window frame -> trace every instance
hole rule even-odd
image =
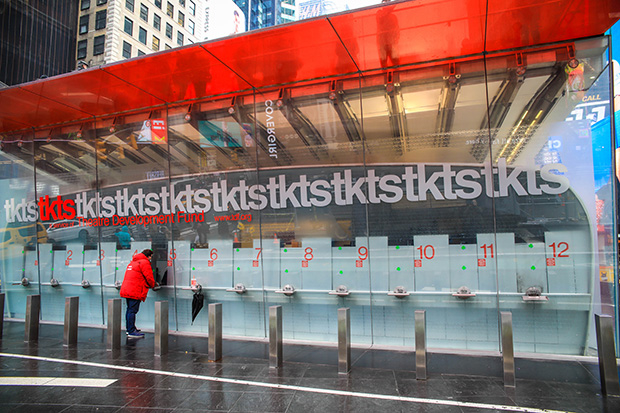
[[[178,13],[178,18],[177,22],[181,27],[185,27],[185,14],[183,13],[179,10]]]
[[[146,29],[140,26],[139,27],[138,41],[146,45],[146,40],[148,36],[148,33]]]
[[[78,31],[79,35],[87,34],[89,30],[89,24],[90,16],[91,15],[88,14],[80,16],[79,20]]]
[[[81,0],[80,5],[80,9],[81,11],[90,9],[91,1],[89,0]]]
[[[156,30],[161,31],[161,17],[155,13],[153,15],[153,26]]]
[[[152,38],[152,47],[151,47],[153,51],[159,51],[160,49],[160,39],[157,37],[153,35]]]
[[[148,22],[148,14],[149,12],[148,7],[141,3],[140,6],[140,17],[143,21]]]
[[[181,31],[177,31],[177,45],[179,46],[183,46],[184,38],[184,36],[182,32]]]
[[[131,58],[132,46],[129,42],[123,41],[123,43],[122,56],[127,59]],[[127,47],[125,46],[128,46],[128,55],[130,56],[126,56],[125,54],[127,51]]]
[[[96,56],[104,54],[105,50],[105,35],[102,35],[94,37],[93,42],[93,56]],[[99,44],[99,40],[102,40],[101,44]]]
[[[133,20],[132,20],[126,16],[125,15],[124,28],[124,32],[129,35],[133,37]],[[130,25],[130,31],[127,31],[127,26],[128,22]]]
[[[78,41],[77,46],[77,59],[83,59],[87,57],[88,41],[89,40],[86,39]],[[80,54],[81,49],[83,51],[83,55]]]
[[[174,18],[174,5],[171,5],[173,4],[169,2],[171,1],[167,1],[167,8],[166,13],[169,17]]]
[[[96,11],[95,18],[95,30],[98,30],[105,29],[107,25],[107,9],[104,9],[97,12]],[[102,27],[98,24],[102,21]],[[104,16],[102,20],[100,16]]]
[[[125,8],[131,11],[132,12],[134,12],[135,8],[135,4],[134,0],[125,0]]]
[[[173,38],[173,28],[171,24],[170,23],[166,23],[166,29],[165,33],[166,37],[172,40]]]

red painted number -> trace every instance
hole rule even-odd
[[[261,258],[260,257],[262,250],[261,248],[256,248],[254,249],[258,251],[258,253],[256,257],[256,261],[257,261]]]
[[[311,247],[307,247],[304,251],[305,252],[304,256],[304,260],[309,261],[310,261],[314,258],[313,255],[313,250]]]
[[[217,249],[216,250],[215,248],[210,251],[210,257],[212,261],[213,261],[217,260],[218,256]]]
[[[556,258],[562,258],[569,257],[569,254],[565,253],[567,252],[569,248],[569,244],[566,242],[561,242],[557,244],[557,250],[556,247],[556,243],[553,243],[549,245],[553,250],[553,257]]]
[[[363,261],[367,259],[368,257],[368,251],[367,247],[362,246],[358,248],[358,256],[360,261]]]
[[[176,251],[176,249],[172,249],[170,252],[169,256],[170,260],[175,260],[177,256]]]
[[[435,250],[433,246],[431,245],[427,245],[425,246],[420,246],[416,248],[420,253],[420,260],[425,259],[433,259],[435,254]]]
[[[484,250],[484,257],[485,259],[490,258],[494,258],[494,251],[493,244],[488,244],[490,245],[485,244],[480,247],[480,248]],[[490,252],[490,256],[486,255]]]

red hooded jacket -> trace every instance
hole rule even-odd
[[[151,264],[144,254],[140,253],[136,253],[127,268],[120,291],[120,297],[127,298],[141,300],[143,303],[146,299],[149,288],[153,288],[155,285]]]

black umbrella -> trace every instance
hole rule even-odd
[[[194,293],[192,303],[192,324],[200,311],[203,307],[204,303],[204,296],[201,291],[202,290],[199,290]]]

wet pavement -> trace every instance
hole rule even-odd
[[[223,340],[223,359],[217,362],[207,361],[208,338],[170,335],[168,355],[154,357],[154,335],[147,333],[144,339],[122,339],[121,350],[106,351],[106,330],[80,327],[77,347],[63,348],[63,326],[41,324],[38,344],[24,343],[24,323],[4,322],[4,338],[0,342],[0,379],[23,377],[88,379],[111,379],[115,381],[104,387],[83,387],[79,379],[60,385],[0,385],[0,412],[179,412],[196,411],[265,412],[458,412],[542,411],[546,409],[575,412],[620,412],[620,398],[601,396],[598,366],[594,361],[545,361],[516,358],[516,388],[503,387],[501,357],[471,356],[432,353],[428,355],[427,380],[416,380],[414,352],[352,348],[352,368],[349,375],[338,374],[336,347],[284,344],[284,363],[281,369],[269,369],[268,343],[262,342]]]

